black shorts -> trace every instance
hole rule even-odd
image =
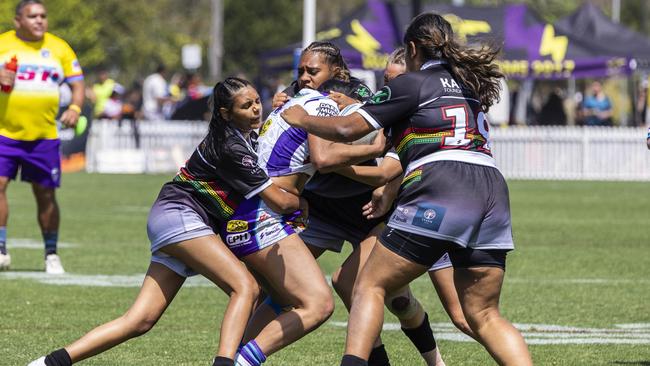
[[[322,196],[306,190],[301,194],[309,203],[309,216],[307,228],[299,234],[302,239],[306,244],[337,252],[341,251],[344,241],[350,242],[354,247],[366,238],[373,228],[384,221],[385,217],[368,220],[362,214],[362,207],[371,200],[372,191],[351,197],[339,198],[331,198]]]
[[[407,232],[402,230],[386,227],[379,238],[380,243],[391,251],[408,260],[425,266],[430,267],[446,253],[449,253],[450,260],[455,268],[486,267],[498,267],[505,270],[506,264],[506,256],[509,249],[476,249],[463,247],[455,243]]]

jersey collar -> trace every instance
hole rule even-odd
[[[430,68],[434,66],[439,65],[447,64],[447,62],[446,60],[436,59],[434,60],[430,60],[426,62],[421,66],[420,70],[424,70]]]

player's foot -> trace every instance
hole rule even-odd
[[[46,256],[45,263],[45,269],[46,273],[51,274],[62,274],[66,273],[62,265],[60,258],[57,254],[50,254]]]
[[[0,271],[5,270],[9,270],[11,263],[11,257],[8,253],[6,254],[1,254],[0,252]]]
[[[46,366],[45,360],[45,356],[41,357],[40,358],[29,363],[27,366]]]

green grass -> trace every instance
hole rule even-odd
[[[535,182],[511,181],[510,185],[514,232],[517,250],[509,255],[507,273],[501,301],[503,313],[514,323],[559,325],[586,328],[614,328],[616,324],[641,323],[650,324],[650,185],[645,183],[567,182],[547,181]],[[59,249],[66,269],[71,274],[96,275],[139,275],[145,272],[149,262],[149,247],[145,228],[148,209],[168,176],[69,174],[64,176],[62,189],[57,192],[63,216],[59,240],[73,246]],[[138,287],[105,287],[44,284],[32,279],[14,279],[0,274],[0,365],[24,365],[30,360],[69,343],[93,327],[119,316],[128,308],[138,291]],[[87,365],[208,365],[218,340],[218,328],[227,297],[215,287],[184,287],[164,316],[151,332],[83,363]],[[592,344],[530,345],[536,365],[650,365],[650,344]],[[270,357],[267,365],[337,365],[343,350],[345,331],[329,322],[295,344]],[[9,187],[10,217],[8,226],[9,246],[14,238],[41,240],[35,217],[35,205],[28,185],[14,182]],[[438,340],[447,365],[485,365],[493,363],[485,351],[475,343]],[[394,365],[423,365],[414,348],[399,331],[384,331],[382,335]],[[414,283],[414,291],[424,304],[433,323],[449,322],[431,286],[423,277]],[[18,275],[43,268],[42,249],[14,248],[12,273]],[[328,254],[320,261],[324,271],[331,273],[343,259],[342,255]],[[347,321],[347,313],[338,301],[332,321]],[[395,318],[387,314],[386,322],[396,322]]]

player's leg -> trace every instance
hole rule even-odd
[[[0,176],[0,270],[5,270],[10,268],[11,258],[7,250],[6,244],[7,238],[7,224],[9,212],[8,200],[6,194],[9,182],[9,178],[4,176]]]
[[[517,329],[506,319],[501,316],[498,306],[499,298],[504,275],[504,269],[497,267],[473,267],[469,268],[455,268],[454,279],[464,314],[474,333],[487,350],[500,365],[532,365],[532,361],[525,341]]]
[[[219,346],[217,356],[223,357],[234,360],[235,354],[243,336],[251,312],[259,294],[259,286],[253,277],[246,268],[216,235],[208,235],[174,245],[165,246],[161,251],[176,258],[220,287],[231,298],[225,310],[221,326]]]
[[[378,243],[374,247],[355,284],[352,300],[352,307],[347,332],[345,355],[342,365],[352,365],[361,360],[367,360],[375,340],[379,335],[383,323],[384,309],[384,300],[387,293],[391,293],[404,286],[427,270],[427,266],[415,263],[402,257],[384,246]]]
[[[57,252],[59,221],[59,208],[54,190],[60,186],[61,170],[59,147],[59,140],[39,140],[29,154],[25,155],[21,170],[21,179],[31,183],[37,206],[37,218],[45,244],[46,272],[53,274],[65,273]]]
[[[454,271],[453,267],[445,267],[445,268],[429,270],[428,274],[433,285],[444,308],[453,324],[462,332],[475,339],[477,339],[467,322],[462,310],[454,282]]]
[[[349,312],[351,308],[353,288],[360,272],[377,240],[378,235],[383,231],[383,224],[375,226],[371,231],[358,245],[354,246],[354,250],[332,276],[332,284],[338,296],[339,296]],[[380,336],[376,338],[368,360],[369,365],[381,366],[390,364],[388,356]]]
[[[139,293],[135,301],[125,314],[109,322],[95,328],[76,341],[64,348],[51,353],[38,363],[34,361],[33,365],[62,366],[67,366],[98,354],[124,342],[129,339],[142,335],[152,328],[170,303],[186,279],[164,265],[152,262],[148,270]]]
[[[296,341],[320,325],[332,314],[334,305],[332,294],[319,267],[312,255],[297,235],[293,234],[280,240],[277,244],[248,255],[243,258],[244,262],[256,272],[263,276],[266,281],[278,298],[274,299],[277,303],[293,306],[291,310],[284,312],[262,329],[256,337],[244,346],[237,361],[245,365],[244,361],[252,365],[259,364],[265,360],[267,356]]]
[[[7,197],[7,190],[10,180],[15,179],[18,171],[20,157],[25,153],[25,149],[21,146],[21,142],[0,136],[0,270],[4,270],[9,269],[11,262],[11,258],[7,250],[6,244],[7,240],[7,225],[9,213],[9,209]]]

